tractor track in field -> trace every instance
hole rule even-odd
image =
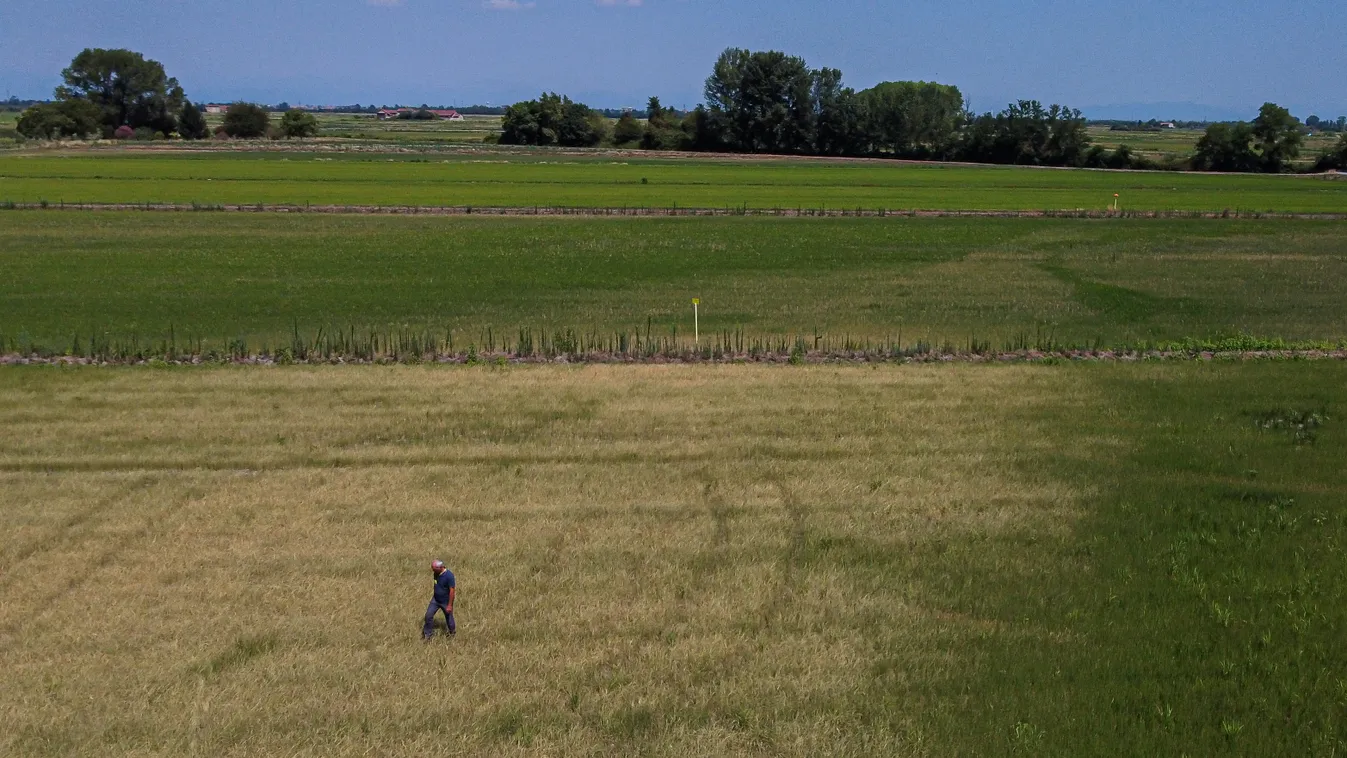
[[[80,211],[320,214],[410,216],[553,217],[728,217],[738,216],[798,218],[1008,218],[1151,219],[1283,219],[1337,221],[1347,220],[1347,213],[1321,213],[1224,211],[1187,211],[1031,210],[966,210],[843,208],[662,207],[480,206],[471,205],[451,206],[242,203],[238,204],[164,203],[89,203],[39,202],[35,203],[7,203],[3,209],[15,211]]]

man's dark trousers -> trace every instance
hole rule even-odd
[[[434,633],[434,622],[437,613],[443,612],[446,620],[448,633],[452,635],[456,633],[456,625],[453,613],[444,605],[432,601],[429,605],[425,617],[425,622],[423,628],[423,637],[429,639],[433,637]]]

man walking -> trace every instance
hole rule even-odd
[[[423,630],[423,639],[428,641],[432,639],[434,635],[435,616],[439,612],[443,611],[446,621],[447,633],[453,636],[456,632],[456,625],[453,612],[453,605],[456,593],[455,578],[442,561],[434,559],[431,564],[432,571],[435,581],[435,585],[433,598],[426,612]]]

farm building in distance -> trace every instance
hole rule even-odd
[[[208,104],[203,107],[206,114],[222,114],[226,112],[229,106],[226,104]]]
[[[396,109],[384,109],[377,111],[378,120],[388,120],[397,118],[404,113],[415,113],[423,109],[410,108],[400,108]],[[463,120],[463,116],[455,110],[449,109],[424,109],[441,120],[459,121]]]

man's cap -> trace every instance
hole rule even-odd
[[[446,566],[442,561],[438,560],[433,560],[431,563],[431,569],[442,569]]]

